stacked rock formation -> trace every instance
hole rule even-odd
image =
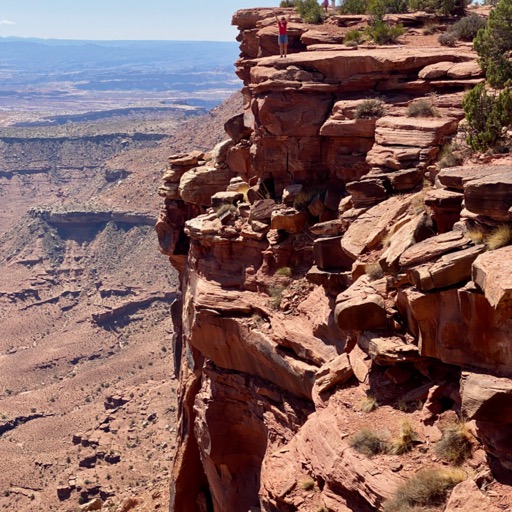
[[[347,441],[357,425],[375,422],[356,409],[356,400],[371,394],[383,406],[375,417],[395,421],[400,415],[414,422],[425,454],[439,438],[442,423],[461,414],[470,422],[475,453],[470,463],[474,474],[487,471],[484,451],[504,469],[512,469],[509,411],[512,380],[510,247],[493,248],[489,236],[512,220],[512,167],[479,166],[444,169],[437,177],[434,166],[443,145],[458,131],[463,91],[483,79],[471,48],[410,47],[350,49],[339,44],[344,32],[321,35],[292,17],[289,59],[268,55],[276,53],[272,11],[267,9],[238,10],[232,22],[240,28],[241,55],[236,72],[243,81],[244,111],[225,125],[230,138],[210,153],[171,156],[160,192],[166,199],[157,227],[161,248],[181,274],[181,299],[173,305],[178,321],[175,348],[180,385],[179,445],[171,488],[172,511],[378,510],[420,464],[413,458],[402,464],[389,455],[373,460],[354,452]],[[498,510],[480,489],[490,481],[480,476],[455,489],[452,503],[459,503],[465,489],[486,511]],[[429,119],[407,117],[407,106],[428,94],[438,113]],[[372,96],[382,100],[385,114],[377,119],[357,119],[357,106]],[[337,26],[354,23],[354,17],[334,17]]]

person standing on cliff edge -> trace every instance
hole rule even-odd
[[[287,54],[288,41],[287,28],[288,23],[290,18],[290,15],[286,18],[283,16],[279,19],[275,13],[275,17],[278,24],[279,33],[278,37],[278,41],[280,52],[280,58],[286,58]]]

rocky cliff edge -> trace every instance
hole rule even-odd
[[[171,511],[379,511],[420,468],[445,469],[453,463],[439,447],[447,432],[463,422],[470,451],[457,463],[465,474],[448,499],[437,502],[437,511],[500,510],[512,504],[507,483],[512,465],[512,343],[512,247],[491,241],[507,235],[512,219],[512,166],[480,164],[440,169],[435,165],[443,148],[458,132],[463,92],[484,79],[470,45],[445,48],[434,44],[350,48],[341,44],[347,30],[365,22],[364,17],[333,16],[327,25],[312,28],[293,16],[290,25],[290,56],[279,59],[272,9],[239,10],[232,19],[240,30],[241,55],[235,66],[243,84],[244,110],[224,125],[229,138],[208,153],[195,152],[170,156],[159,192],[165,200],[157,226],[160,247],[181,274],[181,298],[173,306],[175,325],[175,369],[180,379],[179,447],[171,486]],[[404,451],[387,450],[370,458],[356,450],[353,438],[364,429],[376,429],[392,440],[403,438],[406,424],[415,439]],[[426,96],[435,113],[427,119],[407,116],[408,106]],[[409,42],[432,15],[402,16]],[[377,119],[358,118],[358,106],[373,97],[384,110]]]

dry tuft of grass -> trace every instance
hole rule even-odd
[[[479,227],[475,226],[467,229],[465,236],[474,242],[475,244],[480,245],[485,243],[485,233],[483,229]]]
[[[494,250],[507,245],[512,241],[512,227],[508,224],[502,224],[494,229],[492,232],[485,237],[485,245],[488,250]]]
[[[442,430],[442,438],[436,444],[434,448],[435,454],[442,459],[457,465],[461,465],[465,460],[471,456],[472,452],[472,448],[471,435],[466,424],[462,423],[453,423]]]
[[[412,425],[406,420],[404,420],[401,425],[399,433],[397,437],[391,443],[389,449],[389,453],[396,455],[401,455],[410,451],[411,451],[414,445],[418,440],[418,436],[417,432],[413,429]]]
[[[357,106],[356,110],[354,115],[355,119],[377,119],[383,116],[385,112],[384,102],[380,100],[374,99],[367,99]]]
[[[373,396],[368,396],[360,401],[357,406],[358,409],[363,412],[368,413],[372,412],[373,411],[378,408],[379,405],[377,399]]]
[[[439,113],[429,100],[425,99],[421,99],[411,102],[408,106],[406,116],[408,117],[438,117]]]
[[[282,300],[282,296],[285,288],[281,285],[273,285],[269,287],[269,292],[271,300],[270,299],[270,304],[273,309],[279,309]]]
[[[446,501],[448,492],[456,485],[466,479],[467,476],[461,469],[427,469],[419,471],[401,486],[397,490],[393,499],[386,501],[383,508],[383,512],[403,512],[409,510],[414,510],[414,507],[435,507],[443,505]]]
[[[349,440],[349,445],[358,452],[368,456],[373,456],[387,451],[388,445],[387,441],[384,435],[373,430],[369,429],[362,429],[355,433]]]
[[[280,268],[276,270],[276,274],[285,277],[291,277],[292,275],[292,270],[290,267],[284,266],[286,267],[280,267]]]
[[[229,212],[229,213],[236,214],[237,210],[236,206],[235,206],[231,204],[222,204],[215,212],[218,218],[222,217],[225,214]]]
[[[315,482],[313,479],[309,478],[300,482],[300,488],[306,491],[310,491],[314,489],[315,487]]]
[[[385,276],[382,268],[379,262],[372,262],[374,263],[369,263],[365,265],[365,272],[372,281],[379,279]]]

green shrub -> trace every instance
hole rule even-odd
[[[295,5],[295,0],[281,0],[280,5],[281,8],[294,7]]]
[[[453,33],[449,32],[445,32],[445,33],[440,34],[438,38],[438,41],[441,45],[449,47],[454,47],[456,44],[457,40],[457,36]]]
[[[404,34],[405,30],[402,24],[391,25],[380,18],[374,18],[367,28],[367,33],[370,38],[378,44],[383,45],[396,43],[399,37]]]
[[[448,491],[465,479],[466,475],[461,470],[449,469],[427,469],[419,471],[401,486],[396,490],[395,497],[385,503],[383,508],[384,512],[402,512],[413,507],[434,507],[442,505],[445,503]]]
[[[354,115],[355,119],[375,119],[379,118],[383,116],[385,111],[384,108],[384,104],[382,101],[374,99],[367,99],[358,105],[355,111]]]
[[[269,293],[271,298],[270,303],[271,307],[274,309],[279,309],[282,300],[282,296],[285,288],[281,285],[273,285],[269,287]]]
[[[494,9],[490,11],[489,17],[485,28],[479,31],[474,41],[474,47],[479,56],[479,64],[486,73],[486,77],[490,84],[495,87],[503,87],[507,81],[512,78],[512,63],[509,58],[509,53],[512,49],[512,2],[509,0],[500,0]]]
[[[471,456],[472,450],[471,436],[466,425],[462,423],[455,423],[443,429],[442,433],[442,437],[436,444],[434,448],[435,453],[441,458],[456,465],[462,464],[467,458]]]
[[[369,0],[345,0],[339,10],[343,14],[364,14],[368,12],[369,6]]]
[[[497,93],[488,94],[483,84],[478,84],[463,98],[463,106],[467,123],[467,143],[474,151],[484,151],[495,146],[498,142],[504,138],[504,130],[512,121],[512,92],[507,89]]]
[[[431,102],[425,99],[420,99],[410,103],[408,106],[406,115],[409,117],[436,117],[438,114],[437,110],[434,108]]]
[[[371,0],[370,7],[370,12],[374,13],[378,12],[382,12],[384,14],[390,14],[405,13],[408,9],[408,5],[407,0]]]
[[[418,11],[418,10],[430,12],[436,12],[445,15],[463,15],[467,4],[470,3],[466,0],[409,0],[408,4],[411,11]]]
[[[316,0],[295,0],[295,7],[297,11],[301,17],[306,23],[317,24],[322,22],[322,9]]]
[[[356,29],[354,29],[347,32],[344,37],[344,42],[345,44],[349,43],[354,42],[357,44],[361,42],[363,39],[363,32],[360,31]]]
[[[369,456],[375,455],[386,452],[387,448],[387,443],[383,435],[376,432],[370,429],[362,429],[354,434],[349,440],[349,445],[360,453]]]
[[[458,40],[470,42],[475,38],[479,30],[485,28],[486,24],[486,20],[482,17],[474,14],[463,18],[458,21],[449,28],[449,33],[453,33],[457,38]]]
[[[284,266],[285,267],[281,267],[276,270],[276,274],[285,277],[291,277],[292,275],[292,270],[290,267]]]

